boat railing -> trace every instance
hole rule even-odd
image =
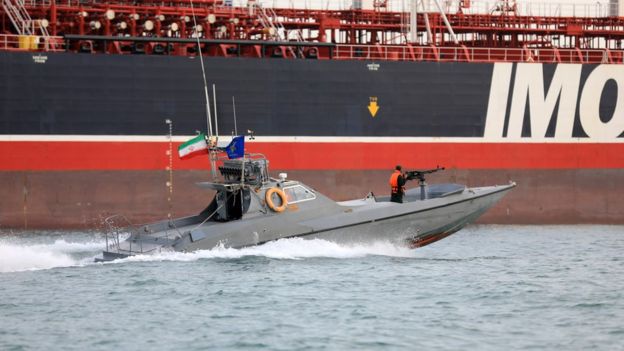
[[[126,216],[120,214],[116,214],[108,217],[103,220],[108,229],[105,233],[106,249],[107,252],[121,253],[120,243],[128,236],[134,236],[138,239],[140,232],[137,227],[130,222]],[[129,240],[129,247],[128,251],[133,252],[143,252],[142,244],[139,244],[139,250],[132,250],[132,240]],[[140,239],[138,243],[141,243]]]

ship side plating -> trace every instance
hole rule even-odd
[[[0,8],[0,82],[0,227],[94,227],[115,208],[135,223],[150,222],[163,216],[193,214],[212,194],[198,193],[191,184],[204,180],[209,164],[206,159],[178,160],[171,151],[205,125],[205,106],[198,47],[205,58],[207,82],[216,86],[220,133],[233,133],[235,105],[238,130],[252,130],[259,136],[248,144],[249,151],[266,154],[275,172],[285,171],[338,201],[373,193],[388,194],[387,175],[397,163],[407,168],[447,167],[448,171],[434,179],[473,186],[515,180],[521,185],[482,218],[487,223],[624,223],[624,112],[624,52],[622,48],[624,17],[615,16],[619,4],[558,7],[558,14],[537,12],[529,2],[501,0],[494,9],[479,1],[450,2],[444,13],[425,6],[408,13],[396,7],[397,1],[370,2],[372,7],[292,8],[270,8],[256,1],[237,7],[219,0],[197,3],[198,25],[192,24],[190,0],[162,3],[121,1],[103,6],[94,0],[67,4],[6,0]],[[16,21],[14,8],[31,17]]]

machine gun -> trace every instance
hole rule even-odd
[[[405,181],[413,180],[417,179],[419,181],[420,193],[420,199],[425,201],[426,197],[426,186],[425,175],[437,172],[446,169],[443,167],[438,166],[434,169],[423,170],[405,171]]]

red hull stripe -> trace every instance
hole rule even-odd
[[[246,152],[264,153],[270,160],[271,170],[325,170],[392,169],[396,163],[408,168],[433,167],[440,165],[448,168],[469,169],[585,169],[624,168],[624,143],[464,143],[460,142],[383,143],[354,143],[264,142],[247,142]],[[59,141],[52,142],[1,141],[0,146],[0,170],[165,170],[169,163],[168,142],[93,142]],[[207,157],[198,157],[182,161],[177,157],[177,148],[181,143],[173,143],[173,168],[177,170],[208,169]]]

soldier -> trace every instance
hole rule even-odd
[[[404,186],[406,181],[402,173],[402,168],[400,165],[396,165],[394,173],[391,176],[389,182],[391,189],[391,201],[398,203],[403,203],[403,197],[405,190]]]

